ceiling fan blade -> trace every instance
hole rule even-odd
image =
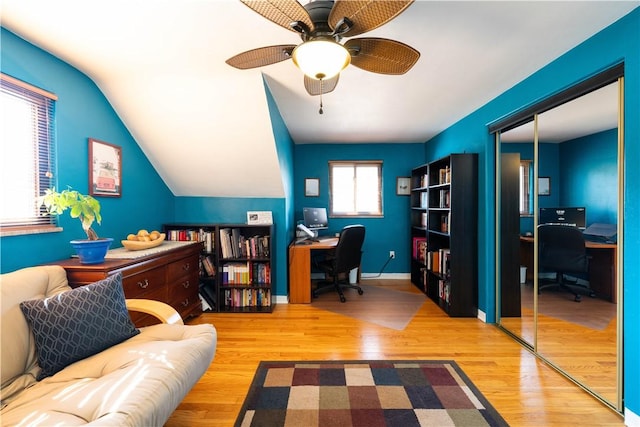
[[[304,85],[308,93],[313,96],[329,93],[335,89],[338,83],[339,79],[339,74],[331,78],[320,81],[304,75]]]
[[[296,0],[239,0],[244,4],[267,19],[282,27],[295,32],[299,32],[299,30],[291,26],[291,23],[297,21],[303,23],[311,32],[315,27],[306,9]]]
[[[407,8],[415,0],[390,0],[386,1],[370,0],[336,0],[330,14],[328,22],[331,28],[335,30],[343,18],[348,18],[353,24],[350,30],[342,34],[342,36],[351,37],[370,31],[380,26],[393,19]]]
[[[410,70],[420,57],[420,53],[413,48],[403,43],[394,40],[378,38],[359,38],[348,40],[344,45],[351,54],[351,64],[364,70],[375,73],[396,75],[405,73]]]
[[[291,54],[296,45],[274,45],[276,46],[271,46],[254,49],[241,53],[230,58],[225,61],[227,64],[239,69],[249,69],[269,65],[286,60],[291,58]]]

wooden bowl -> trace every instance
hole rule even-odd
[[[122,240],[121,243],[126,249],[131,251],[147,249],[159,246],[164,241],[166,236],[165,233],[160,233],[160,237],[158,239],[151,241],[144,241]]]

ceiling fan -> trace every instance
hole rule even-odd
[[[244,4],[267,19],[283,27],[300,35],[302,43],[298,45],[279,45],[263,47],[243,52],[228,59],[226,63],[238,69],[249,69],[268,65],[291,59],[304,72],[304,84],[308,93],[313,96],[333,91],[338,83],[340,72],[350,64],[367,71],[381,74],[398,75],[408,72],[419,58],[420,53],[412,47],[398,41],[381,38],[356,38],[347,40],[344,44],[339,43],[345,37],[352,37],[372,30],[392,20],[406,9],[415,0],[392,0],[388,1],[372,0],[319,0],[311,1],[303,6],[297,0],[239,0]]]

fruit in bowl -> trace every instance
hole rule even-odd
[[[121,242],[126,249],[131,250],[137,250],[146,249],[154,247],[161,245],[165,238],[165,233],[161,233],[155,230],[149,232],[145,229],[141,229],[135,234],[132,233],[128,235],[126,240],[122,240]]]

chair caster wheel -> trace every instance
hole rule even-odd
[[[340,296],[340,301],[341,303],[345,303],[346,302],[346,298],[344,296]]]
[[[363,290],[362,289],[358,289],[358,293],[359,295],[363,295]]]
[[[581,302],[581,295],[576,295],[574,299],[575,302]]]

